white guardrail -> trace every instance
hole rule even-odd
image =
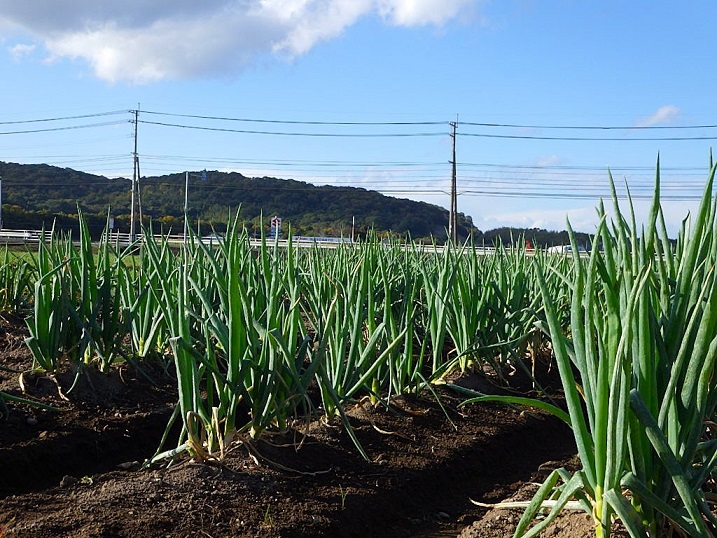
[[[31,244],[40,242],[43,235],[43,231],[33,230],[10,230],[4,229],[0,231],[0,244]],[[45,239],[49,239],[51,236],[51,232],[45,230]]]
[[[0,233],[0,245],[38,244],[41,240],[44,234],[41,230],[14,230],[2,229]],[[340,245],[350,245],[355,244],[349,239],[326,237],[314,237],[300,236],[292,239],[291,243],[294,248],[309,248],[313,247],[335,249]],[[424,245],[416,244],[408,247],[426,253],[442,253],[446,247],[439,245]],[[165,239],[171,244],[179,246],[185,242],[185,236],[181,235],[155,235],[155,240]],[[126,233],[110,232],[110,240],[121,245],[128,245],[130,241],[130,235]],[[289,244],[288,239],[282,239],[266,238],[267,246],[276,244],[281,248],[287,248]],[[206,244],[217,243],[224,238],[212,235],[201,237],[202,242]],[[491,247],[476,247],[476,254],[490,254],[496,250]],[[253,247],[261,246],[261,239],[251,239],[250,242]],[[48,241],[52,238],[52,231],[45,231],[43,240]],[[136,238],[140,243],[143,237],[140,233]]]

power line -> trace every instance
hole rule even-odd
[[[470,122],[460,121],[462,125],[478,126],[483,127],[518,128],[527,129],[555,129],[578,130],[649,130],[672,129],[698,129],[717,128],[717,125],[691,125],[669,126],[658,126],[654,125],[642,126],[591,126],[585,125],[581,126],[575,125],[571,126],[543,125],[499,124],[501,123],[486,123]]]
[[[582,190],[593,188],[607,188],[607,181],[595,180],[577,183],[571,180],[561,178],[549,179],[542,179],[510,177],[496,178],[485,178],[476,177],[467,179],[462,183],[493,187],[493,190],[517,187],[523,188],[527,186],[533,188]],[[358,187],[364,187],[375,185],[404,184],[408,183],[409,188],[413,186],[419,187],[419,182],[414,178],[381,178],[364,178],[358,184],[355,180],[339,179],[323,185],[330,187],[347,185]],[[64,186],[73,185],[77,186],[110,185],[119,180],[96,175],[96,179],[78,179],[70,183],[10,181],[10,185],[21,186],[32,186],[36,185],[49,186]],[[703,183],[697,180],[676,183],[663,180],[661,186],[662,190],[678,190],[703,189]],[[236,184],[229,182],[214,183],[210,182],[201,184],[198,188],[215,189],[224,189],[237,188]],[[173,181],[162,180],[162,176],[144,176],[149,185],[158,186],[165,186],[174,185]],[[654,184],[647,181],[640,181],[631,183],[630,189],[635,190],[640,189],[654,189]],[[259,178],[241,174],[243,179],[257,179]],[[434,184],[437,176],[429,177],[429,181]],[[621,190],[622,185],[617,184],[617,191]],[[444,181],[448,180],[444,177],[440,177]],[[439,189],[446,189],[447,185]]]
[[[323,185],[323,189],[346,183],[361,188],[368,188],[385,194],[438,196],[448,194],[446,187],[439,187],[438,182],[448,182],[448,168],[444,162],[390,161],[255,159],[237,159],[229,157],[195,157],[164,155],[146,155],[143,160],[160,164],[152,167],[161,169],[164,163],[220,163],[238,166],[269,168],[267,174],[291,175],[292,171],[303,181],[313,182],[321,178],[333,178],[333,185]],[[593,199],[609,195],[606,185],[586,176],[606,173],[608,167],[555,165],[514,165],[490,163],[456,162],[455,155],[452,162],[473,173],[461,175],[461,196],[474,196],[573,199]],[[298,137],[372,138],[399,137],[429,137],[450,135],[449,131],[409,132],[395,132],[380,133],[378,129],[341,130],[325,129],[295,131],[291,128],[272,130],[237,129],[198,124],[202,122],[170,123],[139,120],[134,122],[165,127],[232,133]],[[291,126],[372,127],[451,126],[453,122],[420,121],[416,122],[387,122],[309,121],[238,118],[143,111],[144,114],[200,120],[237,122]],[[648,141],[652,142],[714,140],[717,136],[698,136],[634,137],[627,133],[622,137],[546,136],[463,131],[457,135],[486,138],[559,141]],[[634,131],[652,129],[713,129],[716,125],[649,126],[602,126],[532,125],[460,122],[461,126],[480,127],[484,130],[503,128],[509,129],[616,130]],[[680,184],[668,184],[663,174],[662,190],[667,194],[662,199],[674,201],[700,199],[703,185],[692,179],[690,172],[704,169],[696,167],[664,167],[660,170],[681,173]],[[654,172],[654,167],[624,166],[610,166],[613,172],[630,173],[633,199],[651,199],[653,183],[645,183],[643,171]],[[89,128],[123,124],[125,120],[6,132],[0,135],[26,134]],[[125,111],[113,111],[86,115],[3,122],[0,125],[24,124],[74,120],[128,113]],[[82,158],[77,155],[67,155],[64,162],[115,163],[124,157],[119,155]],[[208,185],[199,187],[224,189],[237,188],[231,185]],[[153,182],[154,185],[177,186],[168,182]],[[258,188],[257,190],[284,190],[288,189]],[[48,184],[61,187],[70,185]]]
[[[144,161],[152,163],[168,163],[187,162],[209,164],[227,164],[264,167],[270,170],[275,168],[283,173],[287,167],[303,172],[322,170],[318,177],[336,177],[332,175],[325,175],[325,168],[337,173],[404,173],[409,173],[411,178],[422,178],[445,177],[445,163],[436,161],[415,162],[407,161],[304,160],[262,159],[239,159],[219,156],[209,157],[144,154]],[[501,173],[532,172],[536,174],[549,174],[553,176],[595,175],[604,177],[608,169],[615,173],[630,172],[630,176],[643,175],[654,176],[654,166],[641,166],[623,165],[609,166],[553,165],[516,165],[496,163],[482,163],[457,161],[457,165],[464,169],[484,170],[489,173]],[[97,155],[93,157],[86,157],[77,154],[57,155],[40,154],[28,157],[35,160],[52,160],[56,163],[119,163],[126,159],[128,154]],[[661,173],[678,172],[684,174],[695,172],[701,175],[706,168],[694,166],[660,166]],[[486,177],[465,173],[461,175],[462,181]],[[409,177],[400,181],[410,181]],[[424,172],[436,172],[428,175]],[[173,167],[168,172],[176,171]]]
[[[459,192],[463,195],[495,197],[546,199],[544,198],[557,199],[592,200],[603,198],[609,198],[611,195],[607,188],[606,191],[601,193],[597,192],[587,193],[557,193],[551,192],[545,193],[528,191],[514,192],[499,192],[480,190],[468,190]],[[698,192],[693,195],[679,195],[661,196],[661,200],[666,201],[693,201],[702,199],[702,193]],[[643,195],[637,194],[631,194],[632,200],[652,200],[652,193],[648,193]],[[628,198],[627,193],[617,193],[617,197],[624,200]]]
[[[457,161],[463,167],[484,167],[506,169],[545,170],[567,170],[590,171],[600,171],[604,172],[609,169],[615,171],[615,170],[628,171],[650,171],[655,172],[655,166],[649,166],[620,165],[600,166],[568,165],[517,165],[493,163],[474,163]],[[660,165],[660,171],[704,171],[705,167],[696,167],[692,166],[688,167],[664,166]]]
[[[210,157],[202,156],[143,154],[143,158],[159,161],[174,161],[178,160],[195,162],[210,163],[230,163],[256,165],[285,166],[306,166],[329,167],[345,166],[366,167],[389,166],[415,167],[430,166],[444,166],[444,161],[428,161],[424,162],[410,161],[376,161],[332,160],[318,160],[296,159],[291,160],[283,159],[265,159],[261,160],[251,159],[238,159],[234,157],[228,157],[216,156]]]
[[[23,124],[43,122],[62,121],[88,118],[122,114],[126,114],[127,110],[123,110],[119,111],[112,111],[81,115],[74,116],[56,117],[37,119],[26,120],[6,121],[0,122],[0,125],[4,125]]]
[[[519,135],[505,135],[478,133],[466,133],[464,132],[460,135],[465,136],[488,138],[506,139],[541,140],[566,141],[618,141],[622,142],[633,141],[686,141],[709,140],[716,140],[717,136],[701,136],[679,137],[653,137],[649,138],[639,137],[557,137],[541,136]]]
[[[379,169],[387,167],[414,168],[420,168],[424,170],[445,170],[445,161],[373,161],[337,160],[279,159],[239,159],[227,156],[200,156],[178,155],[144,154],[144,158],[153,162],[173,162],[180,161],[187,162],[233,164],[275,167],[291,167],[344,168],[353,167],[357,169],[367,168],[372,169]],[[540,171],[592,171],[605,174],[608,169],[614,172],[635,171],[655,172],[654,166],[615,165],[605,166],[571,165],[520,165],[501,163],[482,163],[457,160],[457,164],[462,168],[493,168],[500,171],[517,170]],[[671,171],[684,172],[694,171],[704,172],[705,167],[689,166],[663,166],[659,168],[663,172]]]
[[[155,122],[143,120],[139,120],[139,123],[159,126],[210,131],[246,134],[286,136],[324,137],[341,137],[364,138],[391,137],[416,137],[445,136],[446,132],[408,133],[316,133],[296,132],[274,131],[245,130],[211,127]]]
[[[242,118],[210,116],[169,113],[143,110],[142,113],[147,114],[198,119],[206,119],[210,120],[276,124],[305,125],[340,126],[407,126],[430,125],[447,125],[449,122],[441,121],[398,122],[359,122],[339,121],[335,122],[325,121],[276,120],[249,118]]]
[[[407,122],[399,121],[377,122],[294,120],[273,120],[265,119],[171,113],[158,111],[143,111],[144,114],[221,121],[246,122],[268,124],[341,126],[407,126],[450,125],[451,122],[439,121],[419,121]],[[712,124],[659,126],[654,125],[642,126],[631,126],[609,125],[605,126],[587,125],[549,125],[494,123],[490,122],[471,122],[461,121],[461,125],[496,128],[551,129],[574,130],[666,130],[711,129],[717,126]],[[144,123],[181,128],[243,133],[290,136],[341,136],[346,137],[439,136],[445,134],[441,132],[419,133],[358,134],[336,133],[312,133],[242,130],[175,124],[170,123],[142,121]],[[713,140],[714,136],[631,138],[599,137],[556,137],[521,135],[505,135],[481,133],[469,133],[463,132],[462,135],[489,138],[524,139],[567,141],[622,141],[626,140],[645,141],[680,141]],[[117,110],[80,115],[43,118],[0,122],[0,125],[10,125],[60,121],[133,113],[133,110]],[[60,128],[2,132],[0,134],[23,134],[109,125],[114,123],[101,123],[77,126],[69,126]]]
[[[445,136],[446,132],[391,133],[322,133],[287,131],[268,131],[248,129],[234,129],[223,127],[214,127],[142,120],[141,123],[166,127],[247,134],[282,136],[369,138],[384,137],[412,137]],[[579,141],[608,141],[612,142],[633,141],[640,142],[714,140],[717,136],[681,136],[659,137],[603,137],[515,135],[461,132],[461,136],[488,138],[530,140]],[[203,116],[187,114],[174,114],[159,112],[146,112],[150,114],[199,119],[293,125],[350,126],[404,126],[445,125],[447,122],[339,122],[317,121],[269,120],[212,116]],[[501,124],[461,122],[461,125],[488,127],[568,129],[630,130],[651,128],[682,129],[713,128],[717,125],[675,126],[650,126],[636,127],[614,126],[572,126]]]
[[[50,128],[15,131],[0,132],[0,135],[32,134],[37,133],[71,130],[79,129],[100,127],[118,125],[126,123],[126,120],[116,120],[116,121],[87,124]]]
[[[449,126],[451,122],[445,121],[415,121],[411,122],[393,121],[376,122],[333,121],[267,119],[185,114],[156,111],[141,111],[145,114],[149,114],[172,117],[177,117],[223,121],[280,124],[307,125],[349,126],[353,125],[360,126],[403,126],[426,125],[445,125]],[[461,125],[485,127],[510,128],[551,129],[582,130],[649,130],[672,129],[702,129],[717,128],[717,125],[708,124],[704,125],[659,126],[655,125],[611,126],[579,125],[538,125],[471,122],[459,121]]]

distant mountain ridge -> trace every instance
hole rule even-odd
[[[386,196],[377,192],[355,187],[319,186],[300,181],[268,177],[250,178],[236,172],[208,171],[204,182],[197,171],[190,174],[188,213],[191,225],[222,230],[239,208],[241,219],[250,231],[258,232],[264,216],[263,226],[268,228],[268,220],[275,215],[281,217],[284,231],[291,225],[292,233],[300,235],[350,236],[353,227],[356,234],[364,234],[370,229],[380,233],[391,233],[416,239],[434,237],[439,240],[445,239],[449,211],[436,205]],[[129,226],[131,181],[123,178],[115,179],[44,164],[20,164],[0,162],[0,175],[2,182],[3,224],[5,228],[30,228],[29,223],[41,219],[47,228],[55,221],[62,225],[75,219],[78,205],[91,221],[104,220],[109,207],[118,227],[126,232]],[[144,220],[177,232],[183,227],[185,173],[178,173],[161,176],[141,177],[140,194]],[[468,216],[459,213],[458,231],[461,238],[479,233]]]
[[[356,237],[361,237],[370,229],[380,234],[390,234],[417,239],[445,240],[449,211],[436,205],[391,197],[358,187],[318,186],[300,181],[267,177],[250,178],[238,173],[210,171],[203,182],[200,173],[190,174],[189,197],[189,218],[193,226],[200,224],[202,230],[223,231],[240,207],[240,218],[252,234],[269,230],[269,219],[275,215],[282,218],[282,227],[285,234],[290,225],[294,235],[350,237],[353,225]],[[81,208],[93,233],[98,236],[104,228],[109,208],[119,231],[129,232],[131,182],[124,178],[115,179],[45,164],[14,164],[0,161],[0,175],[2,179],[3,227],[9,229],[34,229],[55,227],[77,230],[77,205]],[[155,231],[182,233],[183,220],[185,173],[140,178],[140,190],[144,222],[153,224]],[[459,213],[458,228],[460,238],[471,237],[476,244],[505,245],[526,241],[532,246],[549,246],[569,243],[567,232],[505,227],[483,232],[474,227],[470,216]],[[576,233],[578,242],[589,249],[591,242],[588,233]]]

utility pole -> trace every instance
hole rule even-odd
[[[189,177],[190,173],[187,170],[185,173],[185,179],[184,216],[183,242],[186,246],[187,241],[188,227],[188,199]]]
[[[449,223],[449,239],[453,244],[457,244],[458,240],[457,227],[457,181],[456,158],[456,141],[457,121],[450,123],[452,130],[451,136],[452,140],[452,170],[451,185],[450,200]]]
[[[2,176],[0,176],[0,229],[1,231],[3,227],[2,218]]]
[[[143,216],[141,196],[140,177],[141,177],[138,150],[138,125],[139,103],[138,104],[137,113],[135,117],[134,149],[134,166],[136,170],[137,188],[138,220],[141,228],[143,220]]]
[[[138,145],[138,125],[139,105],[138,103],[138,108],[132,112],[134,113],[134,141],[133,164],[133,172],[131,196],[131,216],[130,229],[130,242],[134,242],[136,239],[135,210],[139,197],[138,192],[139,172]],[[140,222],[142,217],[141,212],[141,202],[139,203],[140,211]]]
[[[192,174],[188,171],[185,172],[185,180],[184,203],[184,223],[183,238],[183,242],[186,246],[188,234],[188,210],[189,212],[188,197],[189,181],[190,175],[194,175],[201,178],[202,181],[207,181],[207,174],[206,169],[199,174]]]

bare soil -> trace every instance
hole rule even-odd
[[[350,421],[371,461],[364,461],[341,425],[320,420],[296,423],[289,432],[269,434],[250,445],[238,443],[218,465],[185,460],[172,466],[140,470],[138,464],[154,454],[176,402],[176,388],[169,372],[150,371],[154,384],[129,367],[108,374],[88,373],[64,401],[57,389],[68,390],[75,376],[69,373],[54,380],[43,376],[24,376],[25,393],[18,383],[19,374],[0,369],[0,391],[35,399],[60,408],[56,412],[9,402],[10,413],[0,423],[0,536],[15,537],[132,538],[181,537],[441,537],[454,536],[487,538],[511,536],[520,512],[478,508],[470,499],[493,504],[516,495],[528,498],[532,481],[541,481],[552,468],[570,464],[575,450],[570,428],[550,416],[493,404],[458,407],[463,399],[452,391],[438,387],[439,403],[429,394],[395,399],[390,409],[362,404],[349,409]],[[0,367],[27,371],[32,362],[23,344],[24,328],[19,320],[4,320],[0,329]],[[590,536],[592,529],[586,515],[564,517],[543,535],[556,538]],[[481,377],[460,381],[482,383]]]

